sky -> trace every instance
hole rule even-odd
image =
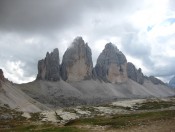
[[[128,61],[133,63],[137,68],[141,67],[143,73],[147,76],[153,75],[167,82],[175,75],[175,0],[0,0],[0,67],[4,72],[6,78],[16,83],[24,83],[32,81],[36,78],[37,72],[37,66],[38,60],[43,59],[45,56],[47,51],[51,52],[54,48],[58,48],[60,53],[60,61],[64,53],[75,37],[82,36],[84,40],[91,47],[94,66],[95,65],[97,58],[104,48],[106,43],[111,42],[117,46],[125,55]]]

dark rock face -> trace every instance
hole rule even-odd
[[[4,83],[5,79],[4,76],[3,71],[4,70],[0,69],[0,88],[2,86],[1,81],[3,81]]]
[[[38,63],[38,72],[37,79],[40,80],[45,80],[56,81],[60,80],[60,72],[59,57],[59,52],[57,48],[52,51],[54,52],[49,53],[47,52],[45,59],[39,60]]]
[[[137,70],[134,65],[130,62],[128,62],[127,65],[127,70],[128,78],[129,78],[139,83],[139,84],[143,84],[144,82],[144,76],[142,72],[141,68],[140,68]]]
[[[3,71],[4,70],[0,69],[0,79],[1,81],[5,81],[4,74],[3,75]]]
[[[175,88],[175,75],[169,82],[169,86]]]
[[[92,55],[91,50],[88,45],[87,42],[86,44],[82,38],[83,37],[76,37],[73,42],[69,48],[66,51],[63,56],[63,59],[61,67],[61,73],[62,79],[66,81],[66,80],[71,81],[78,81],[86,79],[91,79],[92,77],[92,68],[93,70]]]
[[[99,56],[97,60],[97,65],[96,63],[95,69],[97,76],[98,79],[109,82],[113,83],[117,83],[126,82],[127,80],[127,62],[126,58],[122,52],[114,45],[111,43],[107,43],[109,44],[106,44],[105,48]]]
[[[159,79],[154,77],[155,76],[150,76],[149,79],[152,83],[156,85],[160,84],[165,85],[165,83]]]

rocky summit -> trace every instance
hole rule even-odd
[[[140,68],[137,70],[135,66],[133,66],[135,65],[130,62],[128,62],[127,65],[127,71],[128,77],[134,81],[138,82],[139,84],[143,84],[144,82],[144,76],[142,72],[141,68]]]
[[[126,82],[127,80],[127,61],[125,55],[120,51],[119,50],[114,44],[110,43],[109,43],[107,44],[106,44],[105,48],[99,56],[97,60],[97,65],[96,63],[95,69],[97,76],[97,78],[104,80],[102,81],[107,81],[113,83],[117,83]]]
[[[49,53],[48,51],[45,58],[46,59],[39,60],[38,63],[38,72],[37,79],[39,80],[43,80],[56,81],[60,80],[60,71],[59,56],[59,52],[57,48],[52,51],[54,52]]]
[[[88,45],[87,42],[86,44],[82,38],[83,37],[79,37],[75,38],[71,45],[66,51],[63,56],[63,58],[61,68],[61,75],[63,80],[66,81],[78,81],[82,80],[91,79],[92,77],[92,68],[93,70],[92,55],[91,50]]]

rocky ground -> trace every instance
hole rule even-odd
[[[170,97],[172,98],[168,98],[156,99],[157,98],[149,99],[122,100],[120,100],[109,104],[105,104],[97,106],[83,106],[71,107],[63,108],[35,113],[19,112],[17,110],[13,110],[8,107],[8,105],[0,105],[0,131],[67,131],[76,131],[74,132],[81,131],[120,131],[118,132],[129,131],[160,131],[164,132],[169,131],[175,131],[175,97]]]

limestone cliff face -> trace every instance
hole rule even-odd
[[[105,48],[99,56],[97,60],[97,63],[95,67],[95,71],[98,79],[103,79],[101,80],[109,82],[114,83],[119,83],[126,82],[127,80],[127,62],[126,58],[122,52],[114,45],[111,43],[107,43],[109,44],[106,44]]]
[[[54,52],[49,53],[47,52],[45,59],[39,60],[38,63],[38,72],[37,79],[39,80],[43,80],[56,81],[60,80],[60,71],[59,56],[59,52],[57,48],[52,51]]]
[[[141,68],[140,68],[137,70],[135,66],[130,62],[127,63],[127,68],[128,78],[129,78],[139,83],[139,84],[143,84],[144,82],[144,76],[142,72]]]
[[[93,70],[92,55],[91,50],[88,45],[87,42],[86,44],[82,38],[83,37],[76,37],[73,42],[69,48],[66,51],[63,56],[63,58],[61,68],[61,75],[63,80],[72,81],[78,81],[86,79],[91,79],[92,77],[92,68]]]
[[[4,70],[0,69],[0,88],[2,86],[1,82],[4,82],[5,80],[4,76],[3,71]]]

